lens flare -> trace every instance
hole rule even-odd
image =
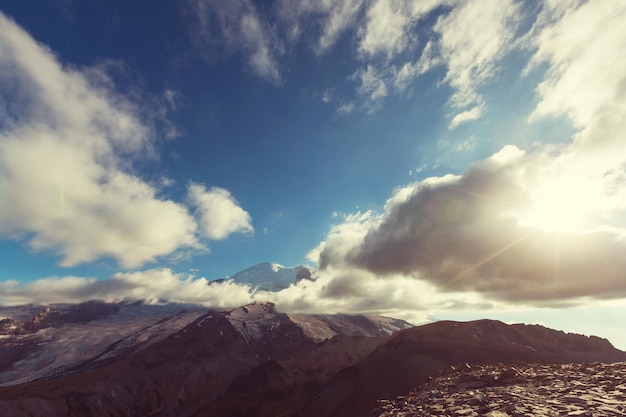
[[[532,192],[528,206],[517,214],[517,218],[520,225],[550,231],[582,231],[593,226],[596,214],[603,198],[602,191],[602,183],[588,178],[581,178],[581,176],[564,174],[556,178],[548,179]]]

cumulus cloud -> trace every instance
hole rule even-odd
[[[200,228],[186,205],[159,196],[161,187],[172,183],[168,178],[162,178],[158,186],[146,182],[133,171],[133,162],[141,158],[157,158],[155,140],[159,135],[171,137],[172,125],[164,122],[165,113],[175,108],[176,92],[165,91],[163,103],[141,105],[138,100],[119,93],[103,67],[80,69],[64,67],[48,48],[37,43],[11,20],[0,14],[0,194],[0,236],[27,243],[32,249],[49,251],[59,256],[61,265],[69,267],[103,258],[112,258],[126,268],[135,268],[164,256],[205,249],[200,237],[223,239],[234,232],[251,232],[250,215],[238,206],[228,191],[217,188],[207,191],[196,183],[190,186],[189,199],[194,205]]]
[[[214,187],[208,190],[202,184],[191,183],[188,188],[188,200],[190,205],[195,208],[195,213],[200,227],[200,231],[206,238],[214,240],[220,240],[225,238],[234,233],[252,233],[254,229],[251,223],[251,217],[248,212],[241,208],[233,197],[230,192],[222,188]]]
[[[91,80],[95,71],[84,71],[63,67],[49,50],[38,44],[11,20],[0,14],[0,58],[1,82],[0,179],[3,191],[0,195],[0,232],[2,236],[26,241],[35,250],[49,250],[61,256],[61,265],[71,266],[105,257],[113,258],[126,267],[135,267],[182,248],[197,248],[201,246],[195,237],[196,223],[183,205],[157,197],[158,190],[132,173],[131,162],[141,154],[153,154],[153,138],[157,133],[137,106],[102,82],[103,73],[98,72],[98,81]]]
[[[230,280],[216,283],[189,273],[179,273],[167,268],[161,268],[127,273],[118,273],[104,280],[72,276],[44,278],[34,282],[24,283],[13,281],[0,282],[0,305],[71,303],[97,299],[109,302],[118,302],[124,300],[143,300],[149,303],[172,302],[197,304],[213,308],[224,308],[241,306],[253,302],[274,302],[281,311],[309,313],[382,313],[419,322],[427,321],[425,310],[434,306],[442,311],[462,307],[479,309],[492,307],[493,303],[486,303],[478,294],[456,294],[452,296],[437,293],[431,284],[400,276],[390,277],[384,281],[376,278],[374,274],[363,270],[314,272],[313,280],[302,280],[286,289],[276,292],[257,291],[248,285],[238,284]]]
[[[4,305],[16,305],[28,303],[50,304],[55,303],[72,303],[96,299],[112,302],[130,299],[145,300],[149,302],[158,302],[162,300],[185,303],[194,303],[214,307],[228,307],[246,304],[252,301],[252,292],[249,286],[235,284],[229,281],[220,284],[210,285],[206,279],[196,277],[191,274],[178,273],[166,268],[126,273],[118,273],[105,280],[77,277],[46,278],[30,283],[20,283],[13,281],[0,282],[0,303]]]
[[[585,231],[549,231],[521,224],[521,215],[531,202],[533,189],[546,178],[545,164],[551,161],[546,154],[527,154],[513,147],[508,147],[486,160],[474,165],[461,176],[429,179],[399,190],[388,202],[384,214],[348,218],[346,222],[334,228],[319,249],[320,268],[365,270],[381,276],[399,274],[430,282],[441,290],[450,292],[471,291],[510,301],[540,301],[589,296],[605,298],[626,296],[623,273],[626,263],[621,255],[626,248],[626,233],[622,230],[604,228]]]
[[[440,292],[481,294],[488,299],[519,303],[557,304],[567,300],[626,298],[626,263],[622,255],[626,249],[626,149],[623,145],[623,133],[626,129],[626,63],[618,58],[626,52],[626,38],[622,22],[626,6],[598,2],[550,3],[546,2],[524,45],[532,51],[527,73],[544,64],[545,78],[537,87],[538,103],[530,118],[531,122],[540,117],[565,115],[578,130],[571,138],[552,138],[562,143],[537,148],[531,154],[509,145],[486,159],[470,166],[463,174],[429,178],[396,190],[381,213],[347,215],[340,224],[333,226],[327,237],[310,255],[324,271],[360,271],[394,280],[400,275],[431,284]],[[499,40],[486,40],[484,54],[472,45],[463,46],[468,51],[454,51],[462,46],[462,39],[482,39],[470,34],[474,30],[469,17],[483,14],[478,3],[467,2],[439,20],[436,27],[442,34],[440,43],[448,68],[448,80],[455,89],[451,104],[461,106],[482,105],[478,88],[496,71],[492,63],[507,50]],[[497,10],[498,15],[486,20],[495,27],[492,35],[506,29],[517,5]],[[340,291],[362,291],[351,279],[336,287]],[[453,125],[472,118],[475,107],[456,115]],[[469,24],[460,31],[454,31],[463,20]],[[452,73],[460,77],[454,82]]]

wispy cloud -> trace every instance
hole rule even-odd
[[[373,1],[367,11],[365,20],[359,28],[358,52],[362,58],[367,59],[375,57],[381,57],[388,61],[408,50],[415,49],[419,41],[416,30],[417,23],[436,7],[443,5],[449,2],[440,0],[420,1],[401,1],[391,2],[383,0]]]
[[[452,125],[458,125],[459,120],[467,120],[468,115],[475,115],[475,109],[481,108],[483,101],[478,89],[494,76],[498,62],[511,49],[521,6],[511,0],[504,1],[494,0],[489,1],[476,0],[463,2],[457,6],[447,15],[440,18],[433,28],[439,37],[438,44],[440,55],[448,70],[444,79],[454,90],[449,104],[462,112],[454,116]],[[469,113],[467,108],[473,108],[474,114]],[[459,114],[466,115],[458,118]]]
[[[479,119],[483,114],[485,107],[484,103],[482,103],[474,107],[469,110],[464,111],[455,115],[450,123],[450,129],[454,129],[459,125],[470,121]]]
[[[548,2],[536,22],[535,35],[531,37],[529,47],[537,49],[526,71],[530,71],[543,63],[548,63],[547,76],[537,89],[541,101],[532,115],[533,119],[541,116],[566,114],[577,126],[585,126],[609,103],[614,104],[623,98],[626,63],[622,56],[626,49],[626,28],[622,23],[626,13],[626,5],[621,2],[590,2],[582,4],[573,1],[567,9],[563,4],[551,6]]]
[[[480,117],[485,101],[479,91],[496,75],[499,62],[514,46],[513,40],[521,10],[519,3],[511,0],[469,1],[438,0],[420,1],[401,0],[392,2],[383,0],[365,2],[361,0],[319,1],[304,0],[279,2],[274,8],[261,14],[249,0],[240,0],[225,3],[214,0],[194,0],[193,5],[201,23],[197,31],[200,38],[211,39],[226,45],[226,50],[243,54],[256,74],[274,83],[281,81],[280,62],[283,55],[288,56],[298,42],[307,42],[320,59],[335,46],[342,35],[350,33],[355,69],[352,76],[360,103],[355,103],[355,108],[371,113],[377,110],[386,97],[392,94],[402,94],[421,75],[436,68],[442,68],[446,71],[441,81],[454,89],[448,104],[453,110],[451,127]]]
[[[364,4],[364,0],[281,0],[277,5],[275,9],[280,22],[284,25],[288,40],[292,43],[297,42],[302,37],[303,33],[316,33],[312,47],[316,54],[321,55],[333,47],[342,34],[356,25],[362,8]]]
[[[196,19],[197,24],[192,27],[192,35],[201,49],[219,48],[226,54],[237,52],[244,54],[248,66],[254,73],[272,83],[277,84],[281,83],[281,76],[279,58],[283,51],[283,46],[277,37],[276,30],[259,13],[254,3],[249,0],[236,0],[225,2],[217,0],[190,0],[190,4]]]

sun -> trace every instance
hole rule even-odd
[[[601,187],[593,181],[576,175],[564,175],[547,179],[530,193],[529,204],[516,215],[520,225],[549,231],[581,231],[589,227],[592,222],[592,218],[602,197],[601,192]]]

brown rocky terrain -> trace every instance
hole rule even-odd
[[[466,363],[478,372],[489,373],[492,365],[501,364],[518,369],[529,363],[555,364],[626,361],[626,354],[616,349],[604,339],[560,332],[539,326],[511,325],[489,320],[466,322],[439,322],[412,328],[405,322],[377,316],[321,315],[289,314],[278,312],[273,304],[253,304],[230,310],[188,313],[183,311],[158,321],[102,349],[88,358],[60,371],[28,381],[27,377],[14,377],[25,364],[40,364],[73,348],[66,343],[55,347],[54,338],[33,350],[0,371],[0,381],[7,372],[11,379],[0,388],[0,415],[4,417],[21,416],[184,416],[207,417],[360,417],[370,415],[382,399],[393,399],[429,382],[443,370]],[[67,327],[49,327],[34,334],[5,336],[0,342],[0,358],[5,346],[14,346],[41,335],[57,335]],[[118,313],[78,325],[77,329],[107,328],[102,323],[119,324],[114,317],[134,311],[130,306],[123,306]],[[500,389],[503,378],[496,376],[475,377]],[[402,403],[393,402],[385,412],[400,411]]]
[[[508,325],[498,321],[480,320],[469,322],[442,321],[397,332],[379,345],[368,357],[331,378],[302,415],[307,417],[324,416],[335,416],[354,417],[368,415],[379,399],[392,399],[405,394],[445,369],[465,363],[480,365],[503,363],[513,365],[521,365],[529,363],[558,363],[613,362],[626,360],[626,353],[615,349],[606,339],[566,333],[535,325]]]
[[[565,416],[620,417],[626,416],[626,362],[606,364],[597,362],[582,364],[530,364],[513,367],[504,364],[479,366],[465,365],[446,371],[417,389],[392,401],[386,400],[379,401],[379,408],[372,414],[379,417],[461,416],[466,417],[548,417]]]

